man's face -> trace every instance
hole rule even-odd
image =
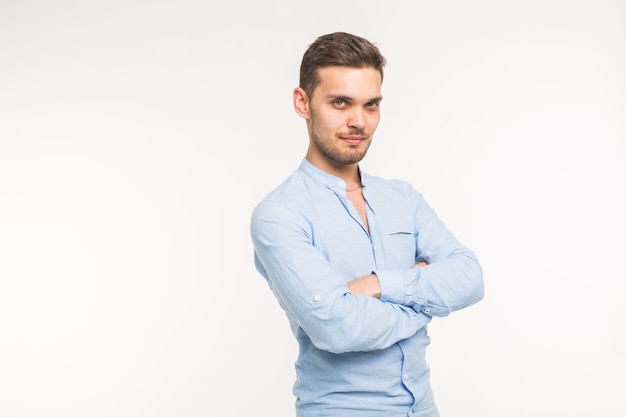
[[[312,163],[336,165],[355,164],[364,158],[380,119],[381,79],[379,71],[371,67],[361,68],[339,67],[334,66],[321,68],[318,73],[320,81],[314,91],[310,100],[309,126],[311,142],[308,156]]]

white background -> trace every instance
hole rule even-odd
[[[308,145],[304,123],[291,109],[291,96],[303,51],[318,35],[339,30],[356,33],[376,42],[387,59],[382,122],[362,169],[379,176],[405,179],[419,189],[459,239],[477,252],[485,271],[486,297],[481,303],[429,325],[433,341],[428,354],[436,398],[444,416],[626,416],[625,253],[626,214],[626,3],[622,1],[460,1],[419,2],[341,1],[17,1],[1,0],[0,5],[0,416],[292,416],[295,346],[286,319],[260,275],[254,269],[248,229],[252,207],[297,167]]]

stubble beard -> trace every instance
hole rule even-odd
[[[314,121],[312,119],[311,128],[311,138],[314,145],[323,157],[333,162],[340,164],[354,164],[360,162],[365,156],[371,142],[371,138],[364,144],[365,146],[362,150],[358,150],[356,145],[350,146],[349,150],[341,151],[333,142],[342,140],[337,137],[333,138],[323,138],[317,133]],[[355,129],[347,133],[346,136],[353,134],[362,135],[364,131]]]

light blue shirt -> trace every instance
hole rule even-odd
[[[294,173],[257,206],[252,215],[251,230],[257,269],[265,278],[287,316],[299,346],[294,389],[298,417],[418,417],[439,417],[431,391],[425,354],[429,339],[426,326],[433,317],[441,317],[479,301],[483,296],[482,270],[474,254],[457,240],[418,193],[407,182],[387,180],[361,173],[369,230],[365,227],[352,203],[346,198],[346,182],[315,167],[305,159]],[[351,294],[347,281],[375,272],[381,284],[381,299]],[[413,268],[418,261],[426,261],[429,266]]]

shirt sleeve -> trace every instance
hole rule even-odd
[[[262,202],[254,211],[251,224],[251,233],[255,251],[255,263],[258,270],[267,280],[278,301],[291,320],[301,327],[317,348],[335,353],[378,350],[386,348],[399,341],[410,337],[430,321],[430,317],[407,306],[383,302],[376,298],[354,295],[348,290],[347,281],[356,277],[343,277],[334,270],[324,256],[312,243],[312,231],[306,219],[290,208],[275,202]]]
[[[406,306],[430,316],[446,316],[453,311],[461,309],[478,302],[484,295],[484,287],[481,267],[474,253],[457,240],[426,202],[421,195],[413,190],[411,206],[415,207],[414,215],[416,250],[416,262],[426,261],[428,266],[399,270],[375,270],[381,286],[381,300]]]

